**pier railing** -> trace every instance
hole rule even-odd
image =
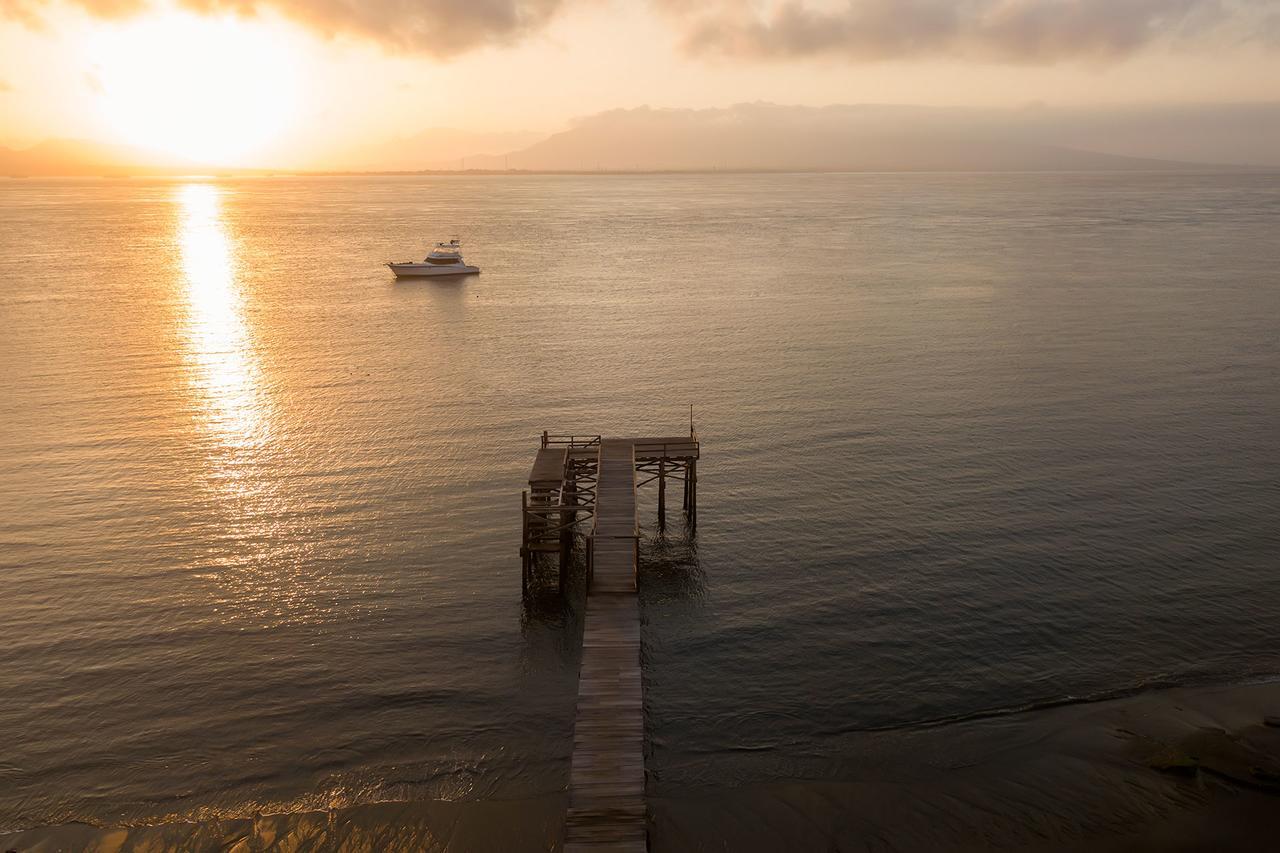
[[[601,435],[578,435],[550,434],[544,430],[542,434],[542,448],[562,446],[572,449],[599,447],[601,440]]]
[[[697,458],[701,447],[695,438],[672,441],[654,442],[647,442],[639,441],[634,445],[636,458]]]

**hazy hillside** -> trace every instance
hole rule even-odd
[[[470,164],[463,161],[485,155],[495,157],[510,151],[524,148],[544,138],[546,134],[520,131],[500,132],[475,132],[450,128],[432,128],[409,137],[376,144],[342,154],[334,159],[334,167],[347,169],[408,171],[430,169],[454,169]]]
[[[524,147],[544,138],[546,134],[525,132],[475,132],[437,127],[408,138],[379,143],[332,157],[327,168],[360,171],[411,171],[433,169],[457,169],[476,155],[501,156],[505,151]],[[0,146],[0,176],[82,176],[144,174],[176,174],[211,171],[253,172],[253,169],[222,169],[212,165],[165,158],[134,148],[75,140],[48,140],[28,149],[16,150]]]
[[[0,147],[0,176],[82,176],[148,174],[179,174],[202,170],[198,164],[158,156],[152,153],[126,146],[103,144],[78,140],[48,140],[30,148],[19,150]]]
[[[648,170],[739,169],[921,171],[1081,170],[1187,168],[1189,164],[1089,151],[1050,143],[1053,134],[1038,128],[1035,120],[1011,121],[1008,114],[990,114],[977,111],[888,106],[787,107],[768,104],[743,104],[724,109],[690,110],[640,109],[611,111],[580,120],[571,129],[501,158],[470,158],[467,165],[479,168],[514,168],[536,170]]]
[[[1280,103],[1242,103],[1238,104],[1133,106],[1099,109],[1034,107],[1006,114],[1001,121],[991,122],[997,129],[1016,137],[1049,141],[1060,145],[1122,155],[1273,168],[1280,167]]]

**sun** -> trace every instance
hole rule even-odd
[[[92,64],[89,74],[104,118],[119,140],[160,153],[204,165],[239,166],[288,128],[295,115],[298,95],[297,55],[262,21],[203,17],[173,12],[118,25],[105,26],[93,35],[89,53]]]

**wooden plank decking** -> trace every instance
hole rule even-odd
[[[531,487],[539,487],[559,489],[564,479],[567,450],[561,446],[557,448],[543,448],[538,450],[529,477],[529,483]]]
[[[640,660],[640,614],[636,592],[637,540],[634,441],[606,440],[601,442],[595,526],[593,533],[593,572],[587,600],[564,852],[603,851],[642,853],[646,850],[643,699]]]

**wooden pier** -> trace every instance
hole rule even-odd
[[[644,755],[644,719],[638,586],[639,548],[636,488],[657,481],[659,526],[664,529],[667,480],[683,482],[685,517],[691,531],[696,523],[696,466],[700,445],[691,424],[689,437],[608,439],[597,436],[551,436],[544,432],[529,480],[530,489],[522,496],[523,528],[522,548],[523,582],[527,591],[539,555],[558,554],[560,589],[564,586],[578,529],[591,522],[585,537],[588,588],[564,846],[565,852],[608,851],[643,853],[647,848]]]

